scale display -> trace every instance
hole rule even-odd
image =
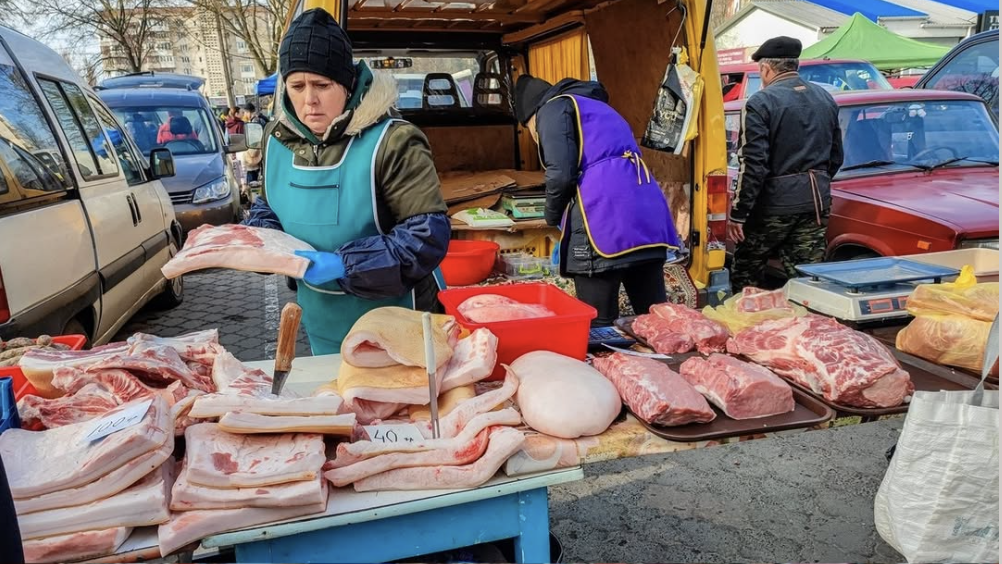
[[[871,299],[862,299],[858,302],[859,310],[862,315],[874,315],[889,314],[900,311],[905,311],[907,307],[908,296],[901,296],[899,297],[887,297]]]

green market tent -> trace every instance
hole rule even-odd
[[[875,23],[859,13],[855,13],[852,18],[827,37],[803,50],[801,59],[861,59],[869,61],[880,70],[889,70],[932,66],[949,51],[949,47],[926,43],[898,35]]]

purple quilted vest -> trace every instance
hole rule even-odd
[[[565,95],[574,102],[577,110],[580,146],[578,200],[590,242],[601,257],[611,258],[637,250],[657,246],[679,248],[680,241],[665,197],[643,160],[630,126],[616,111],[603,102],[575,95]]]

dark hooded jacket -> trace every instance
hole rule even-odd
[[[568,216],[560,251],[561,275],[585,275],[625,268],[641,263],[666,260],[666,251],[662,248],[643,249],[613,258],[602,257],[594,248],[587,234],[577,195],[579,176],[579,147],[578,120],[575,107],[571,100],[559,96],[569,94],[585,97],[608,103],[608,94],[600,83],[591,81],[587,82],[574,79],[564,79],[553,86],[543,97],[535,113],[540,157],[545,169],[546,196],[545,219],[549,225],[559,226],[566,210]]]

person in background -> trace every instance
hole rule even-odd
[[[168,119],[159,128],[157,134],[157,145],[163,145],[171,141],[182,140],[198,140],[198,134],[191,125],[190,121],[184,117],[182,110],[176,109],[172,109],[168,111]],[[177,122],[172,129],[172,121],[183,121],[188,125],[183,125],[179,128]]]
[[[767,261],[777,255],[781,261],[786,277],[797,277],[796,265],[823,262],[825,254],[825,236],[831,208],[831,181],[843,162],[843,151],[837,104],[824,88],[801,78],[798,73],[802,42],[793,38],[781,36],[766,41],[751,57],[759,66],[763,88],[748,98],[742,113],[742,121],[737,186],[728,226],[728,238],[735,243],[731,277],[732,289],[736,293],[748,286],[761,286]]]
[[[240,111],[234,107],[229,109],[225,122],[225,129],[228,134],[244,134],[245,128],[245,122],[240,117]]]
[[[610,326],[619,316],[619,290],[623,285],[636,314],[647,313],[651,305],[667,301],[663,270],[668,249],[679,249],[680,242],[666,198],[644,162],[630,126],[608,103],[608,94],[600,83],[565,79],[555,85],[525,74],[517,81],[514,96],[516,119],[527,127],[537,144],[544,167],[546,188],[545,219],[548,225],[561,226],[562,234],[556,256],[561,275],[573,277],[577,298],[599,310],[593,326]]]
[[[260,113],[257,110],[256,106],[252,103],[247,102],[244,106],[242,115],[243,119],[246,123],[257,123],[263,127],[267,125],[268,120]]]
[[[297,251],[311,262],[297,288],[297,300],[303,311],[303,321],[314,354],[337,353],[349,329],[364,313],[383,306],[398,306],[427,311],[440,311],[437,295],[442,286],[436,271],[447,251],[451,230],[428,140],[417,127],[398,118],[393,109],[398,95],[392,75],[372,73],[364,62],[353,63],[350,39],[329,13],[318,7],[299,14],[280,43],[279,60],[284,96],[275,103],[276,117],[264,128],[262,197],[256,199],[244,224],[282,230],[316,248],[315,252]]]

